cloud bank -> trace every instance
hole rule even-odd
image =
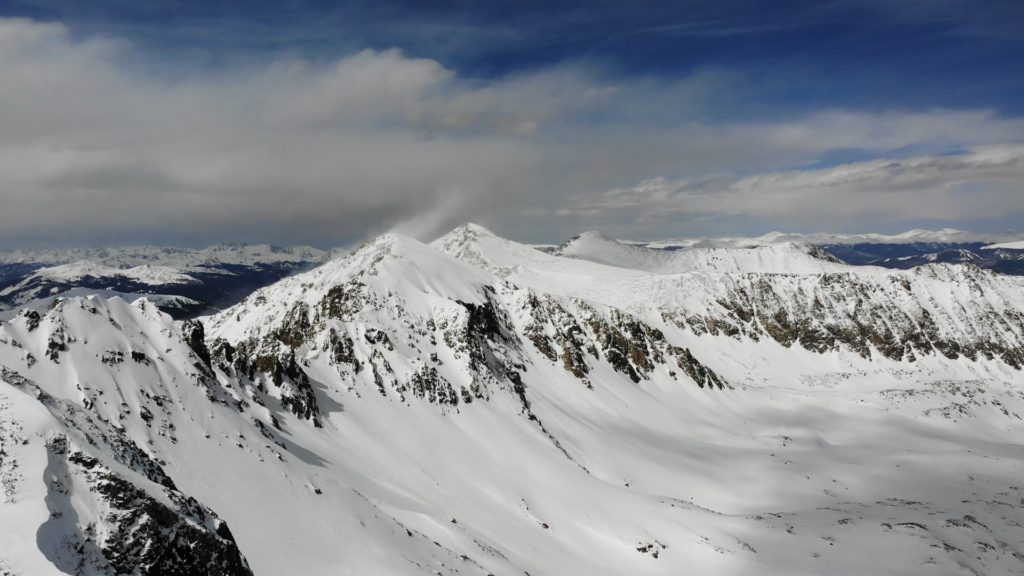
[[[645,180],[634,186],[613,189],[599,195],[580,195],[559,212],[563,215],[603,219],[628,217],[640,222],[656,222],[685,216],[744,215],[768,220],[839,225],[852,220],[871,218],[876,222],[889,224],[903,222],[909,217],[938,221],[960,218],[972,221],[997,220],[1007,215],[1020,215],[1024,201],[1024,144],[978,146],[959,153],[941,156],[929,155],[848,163],[826,168],[769,172],[740,178],[728,177],[671,180],[661,177]]]
[[[699,234],[740,222],[754,232],[790,225],[818,225],[830,216],[846,228],[871,229],[880,217],[893,227],[914,219],[954,224],[966,215],[980,222],[1024,215],[1019,187],[1022,121],[985,110],[890,111],[820,110],[778,118],[708,121],[707,109],[750,92],[744,78],[724,70],[707,70],[679,79],[608,77],[587,63],[570,63],[486,81],[460,76],[440,62],[392,50],[359,52],[329,62],[290,57],[164,76],[134,57],[131,43],[108,37],[76,38],[60,24],[0,18],[0,245],[147,241],[192,244],[234,240],[337,245],[394,227],[426,238],[468,219],[513,235],[547,242],[599,224],[623,236]],[[782,170],[838,154],[853,153],[881,159],[813,170]],[[949,157],[928,154],[958,147],[967,150]]]

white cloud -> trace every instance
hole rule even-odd
[[[926,155],[900,159],[885,159],[843,164],[827,168],[768,172],[742,177],[670,180],[663,177],[645,180],[634,186],[617,188],[596,196],[579,196],[559,211],[563,215],[603,219],[612,214],[631,217],[638,221],[653,221],[687,215],[725,215],[758,217],[777,222],[834,223],[854,221],[898,222],[914,219],[940,221],[999,219],[1024,214],[1024,144],[978,146],[958,154],[942,156]]]
[[[767,172],[812,161],[830,150],[973,146],[1010,141],[1024,134],[1024,122],[982,110],[869,113],[830,109],[776,121],[701,122],[701,109],[728,94],[742,80],[724,71],[706,71],[682,80],[607,77],[585,64],[564,65],[486,82],[461,77],[438,61],[409,57],[396,50],[360,52],[328,63],[290,57],[230,69],[201,70],[171,79],[155,74],[134,56],[131,44],[111,38],[74,39],[61,25],[0,18],[0,242],[129,240],[178,241],[256,240],[332,244],[399,225],[427,237],[463,220],[479,220],[506,233],[550,239],[590,226],[589,219],[641,226],[662,214],[704,214],[713,223],[734,214],[816,213],[825,203],[849,219],[868,215],[863,198],[879,196],[848,184],[805,184],[789,194],[766,175],[759,181],[707,175]],[[908,175],[891,215],[926,197],[935,218],[956,219],[967,182],[993,188],[1010,184],[994,169],[974,168],[972,179],[943,184],[942,177],[967,171],[904,165],[903,170],[931,174],[931,186],[946,191],[922,196]],[[985,196],[1020,212],[1010,196]],[[656,174],[666,176],[634,190],[632,184]],[[770,189],[775,207],[759,192]],[[854,190],[848,195],[817,190]]]

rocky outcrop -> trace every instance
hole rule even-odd
[[[322,426],[316,395],[308,376],[296,361],[294,349],[284,349],[278,354],[259,353],[251,350],[244,341],[235,349],[233,366],[237,374],[245,377],[251,382],[259,382],[259,375],[266,377],[272,385],[276,387],[281,406],[300,418],[310,420],[316,428]]]
[[[194,319],[183,321],[181,329],[183,339],[188,346],[208,369],[211,364],[211,353],[206,343],[205,328],[201,321]]]
[[[526,336],[543,355],[553,362],[560,362],[564,368],[578,378],[584,379],[590,371],[585,354],[598,358],[598,351],[577,319],[555,299],[549,296],[539,296],[531,294],[527,301],[531,319],[525,330]]]
[[[674,368],[678,368],[701,388],[707,387],[721,389],[728,385],[714,371],[700,363],[688,349],[669,344],[662,331],[632,316],[614,308],[602,310],[581,300],[572,300],[567,306],[551,296],[538,297],[532,293],[526,301],[531,320],[525,329],[526,335],[538,350],[551,361],[558,363],[588,386],[593,386],[588,377],[592,368],[588,361],[605,361],[616,371],[626,375],[636,384],[647,378],[657,366],[667,366],[671,377],[677,376]]]
[[[79,449],[65,436],[56,436],[47,443],[49,484],[46,501],[51,513],[50,520],[39,528],[40,541],[48,548],[44,550],[59,568],[101,573],[155,575],[216,575],[249,576],[251,572],[228,527],[217,515],[191,498],[170,487],[163,487],[164,499],[159,498],[103,464],[100,460]],[[79,522],[93,510],[99,515],[83,525]]]

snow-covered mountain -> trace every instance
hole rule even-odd
[[[1024,250],[1024,241],[1015,241],[1011,242],[1008,242],[993,244],[986,246],[985,249],[995,250],[999,249],[1010,250]]]
[[[113,292],[131,295],[146,294],[165,311],[181,318],[229,306],[249,292],[293,273],[307,269],[328,259],[331,253],[309,247],[278,247],[266,245],[223,244],[202,249],[144,247],[88,248],[53,250],[0,250],[0,310],[23,306],[40,299],[77,294],[90,290],[102,294]]]
[[[870,234],[802,234],[775,232],[756,237],[709,237],[651,241],[612,240],[596,232],[584,233],[564,245],[542,247],[543,251],[616,264],[636,265],[643,259],[642,268],[653,271],[691,270],[699,264],[692,260],[705,258],[704,265],[729,267],[742,270],[749,263],[762,267],[773,259],[783,271],[806,271],[806,258],[792,254],[794,250],[822,259],[852,264],[907,269],[934,263],[967,264],[1002,274],[1024,275],[1024,242],[1014,241],[991,244],[996,240],[1019,237],[1019,235],[995,235],[977,234],[953,229],[933,230],[915,229],[896,235]]]
[[[907,270],[846,266],[795,243],[760,249],[650,250],[587,233],[548,254],[467,224],[428,245],[394,233],[376,238],[351,253],[257,290],[216,316],[176,322],[147,300],[74,296],[21,312],[0,327],[0,573],[283,574],[866,574],[1019,574],[1024,567],[1024,455],[1019,440],[1024,429],[1024,279],[939,263]]]
[[[549,252],[556,255],[583,259],[615,266],[662,273],[697,272],[739,273],[757,271],[806,273],[836,271],[843,268],[839,261],[816,248],[812,244],[796,242],[774,243],[738,247],[700,246],[679,247],[673,250],[659,249],[614,240],[597,232],[587,232],[575,237],[561,246]]]
[[[791,243],[822,245],[855,245],[870,244],[893,245],[936,244],[966,244],[970,243],[987,244],[1019,240],[1021,235],[1012,233],[996,234],[982,234],[950,228],[944,228],[938,230],[914,229],[896,234],[866,233],[853,234],[833,233],[801,233],[774,231],[758,236],[689,237],[637,242],[632,243],[660,249],[686,247],[727,248],[744,248]]]

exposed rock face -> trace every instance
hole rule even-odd
[[[532,295],[527,299],[531,320],[524,331],[536,348],[552,361],[559,361],[566,370],[590,385],[586,377],[591,369],[586,357],[608,362],[615,370],[626,375],[635,383],[647,378],[656,366],[663,366],[670,362],[680,369],[701,388],[707,386],[720,389],[726,384],[719,376],[699,362],[688,349],[669,344],[661,330],[654,328],[632,316],[615,309],[610,309],[603,313],[593,306],[581,300],[574,300],[564,305],[550,296],[540,297]]]
[[[516,334],[509,314],[501,307],[498,290],[491,286],[483,286],[484,301],[480,304],[457,302],[468,311],[461,330],[454,330],[445,334],[445,341],[450,344],[454,341],[456,350],[466,350],[469,358],[468,367],[474,377],[470,389],[474,396],[482,397],[489,388],[511,382],[513,389],[521,385],[519,373],[526,370],[520,341]]]
[[[925,268],[912,277],[882,276],[877,280],[852,273],[833,273],[810,276],[764,274],[748,275],[729,283],[727,290],[717,298],[718,313],[689,314],[683,310],[664,310],[665,319],[698,335],[708,334],[753,339],[769,338],[787,347],[795,345],[821,353],[846,348],[868,359],[875,353],[893,360],[914,361],[922,355],[939,354],[947,358],[998,359],[1017,369],[1024,367],[1024,312],[1000,305],[990,277],[975,270],[954,272],[941,268],[933,270]],[[936,303],[935,296],[926,291],[928,279],[937,275],[972,295],[951,310]]]
[[[576,318],[551,297],[543,297],[531,296],[528,301],[532,322],[528,324],[525,333],[539,351],[552,361],[561,361],[564,368],[578,378],[583,379],[591,370],[583,354],[588,353],[596,359],[598,355],[597,350]]]
[[[24,310],[23,315],[26,320],[26,327],[30,332],[36,329],[39,325],[40,319],[41,317],[38,311],[34,310]]]
[[[205,327],[201,321],[194,319],[189,319],[182,323],[182,332],[183,338],[189,347],[206,367],[210,367],[211,359],[211,354],[206,342]]]
[[[271,320],[258,334],[228,346],[234,355],[233,367],[253,382],[262,374],[280,390],[281,403],[295,414],[319,424],[316,396],[298,358],[317,351],[328,353],[341,378],[357,382],[366,375],[381,395],[412,396],[438,405],[456,407],[461,402],[487,398],[496,389],[505,389],[519,395],[524,390],[521,375],[533,361],[518,334],[522,334],[545,359],[563,367],[587,386],[594,386],[588,377],[593,362],[605,362],[637,384],[648,377],[656,367],[666,367],[674,374],[679,370],[701,387],[721,388],[726,384],[719,376],[699,362],[688,349],[668,343],[662,331],[620,311],[592,305],[578,299],[558,299],[503,283],[480,286],[479,302],[447,300],[443,315],[423,317],[411,311],[397,295],[371,292],[362,282],[348,282],[330,287],[315,307],[300,301],[293,303],[279,319]],[[446,356],[455,359],[469,379],[464,384],[441,367]],[[399,342],[410,343],[420,361],[403,370],[396,367],[405,364]]]
[[[250,382],[254,382],[259,393],[265,391],[264,381],[268,380],[276,388],[280,404],[287,410],[299,417],[311,421],[316,428],[322,426],[315,393],[308,377],[296,361],[294,349],[285,349],[277,354],[269,354],[250,351],[249,347],[243,341],[234,352],[234,375],[243,376]]]
[[[77,449],[66,437],[58,436],[47,442],[50,475],[48,503],[51,510],[51,521],[40,527],[40,535],[56,542],[52,554],[56,565],[119,574],[170,575],[251,575],[250,570],[226,524],[208,509],[172,488],[165,488],[166,503],[106,467],[97,459]],[[84,505],[103,511],[95,524],[68,526],[64,516],[76,514],[75,508]]]
[[[363,362],[356,357],[355,345],[351,337],[347,334],[341,335],[333,328],[331,328],[322,348],[324,352],[330,352],[331,358],[335,364],[350,364],[354,373],[357,374],[363,369]]]

